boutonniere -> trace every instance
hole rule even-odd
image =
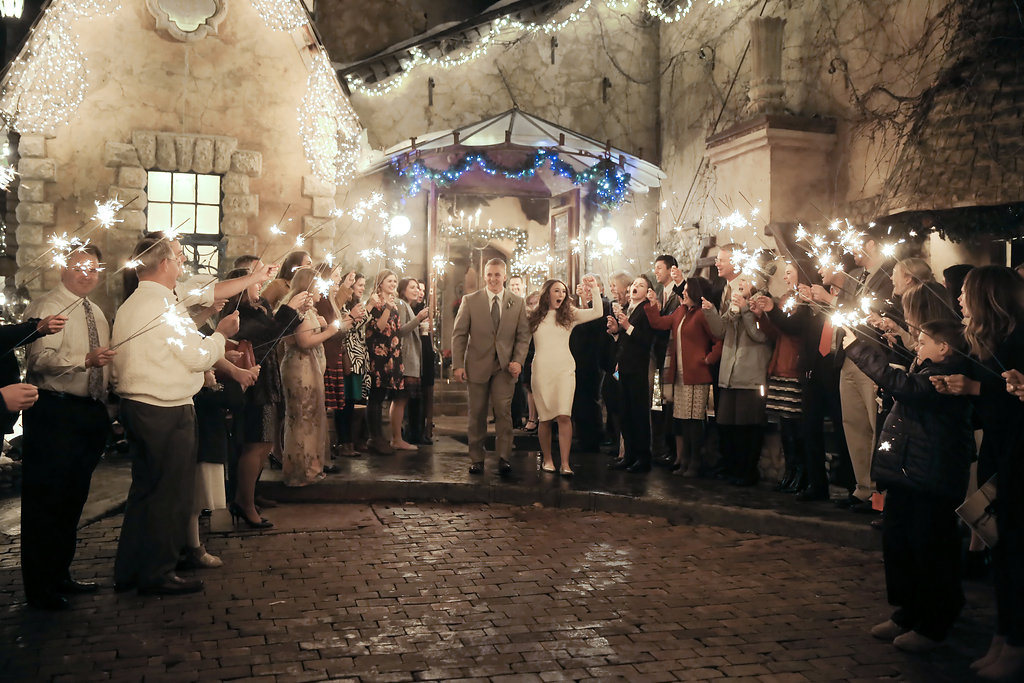
[[[514,303],[512,299],[509,299],[506,303],[505,309],[509,309],[513,306],[513,302]]]

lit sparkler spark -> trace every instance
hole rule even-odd
[[[891,451],[892,446],[890,441],[880,442],[878,449],[881,451],[887,451],[885,452]]]
[[[269,230],[271,234],[276,235],[281,235],[285,234],[283,230],[281,230],[276,224],[271,226]]]
[[[119,201],[117,196],[103,203],[95,201],[96,211],[93,217],[103,228],[108,229],[117,223],[123,222],[123,219],[117,218],[117,214],[123,207],[123,203]]]
[[[134,269],[142,265],[142,261],[139,259],[133,259],[125,262],[125,269]]]
[[[0,190],[6,191],[18,175],[14,168],[7,165],[0,165]]]
[[[358,254],[362,259],[369,262],[376,259],[383,258],[384,254],[382,250],[376,247],[369,248],[359,251]]]
[[[314,280],[314,289],[323,297],[328,296],[332,285],[332,281],[317,277]]]
[[[296,237],[295,243],[295,247],[298,248],[302,247],[304,244],[304,238],[301,234]]]
[[[329,268],[334,268],[334,253],[328,253],[325,257],[325,261]]]

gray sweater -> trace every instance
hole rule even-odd
[[[421,359],[422,351],[420,338],[418,332],[419,323],[409,304],[402,299],[397,299],[400,321],[399,337],[400,342],[404,376],[420,378],[421,373]]]

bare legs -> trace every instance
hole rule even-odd
[[[261,473],[264,459],[272,450],[272,443],[249,443],[244,445],[242,452],[238,459],[235,503],[247,519],[251,521],[259,521],[261,518],[255,507],[255,485]]]
[[[407,450],[416,450],[416,446],[408,443],[402,438],[402,424],[404,419],[405,409],[409,399],[406,397],[399,397],[392,400],[389,410],[389,418],[392,435],[391,442],[391,446],[396,449]]]
[[[560,458],[560,473],[569,475],[573,473],[569,463],[572,437],[572,427],[570,415],[559,415],[555,420],[543,421],[539,423],[538,437],[540,442],[543,457],[542,468],[548,471],[554,471],[552,451],[552,423],[557,421]]]

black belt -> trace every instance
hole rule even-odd
[[[44,389],[39,389],[39,394],[44,394],[51,397],[74,402],[93,403],[103,403],[89,396],[79,396],[65,392],[61,392]]]

